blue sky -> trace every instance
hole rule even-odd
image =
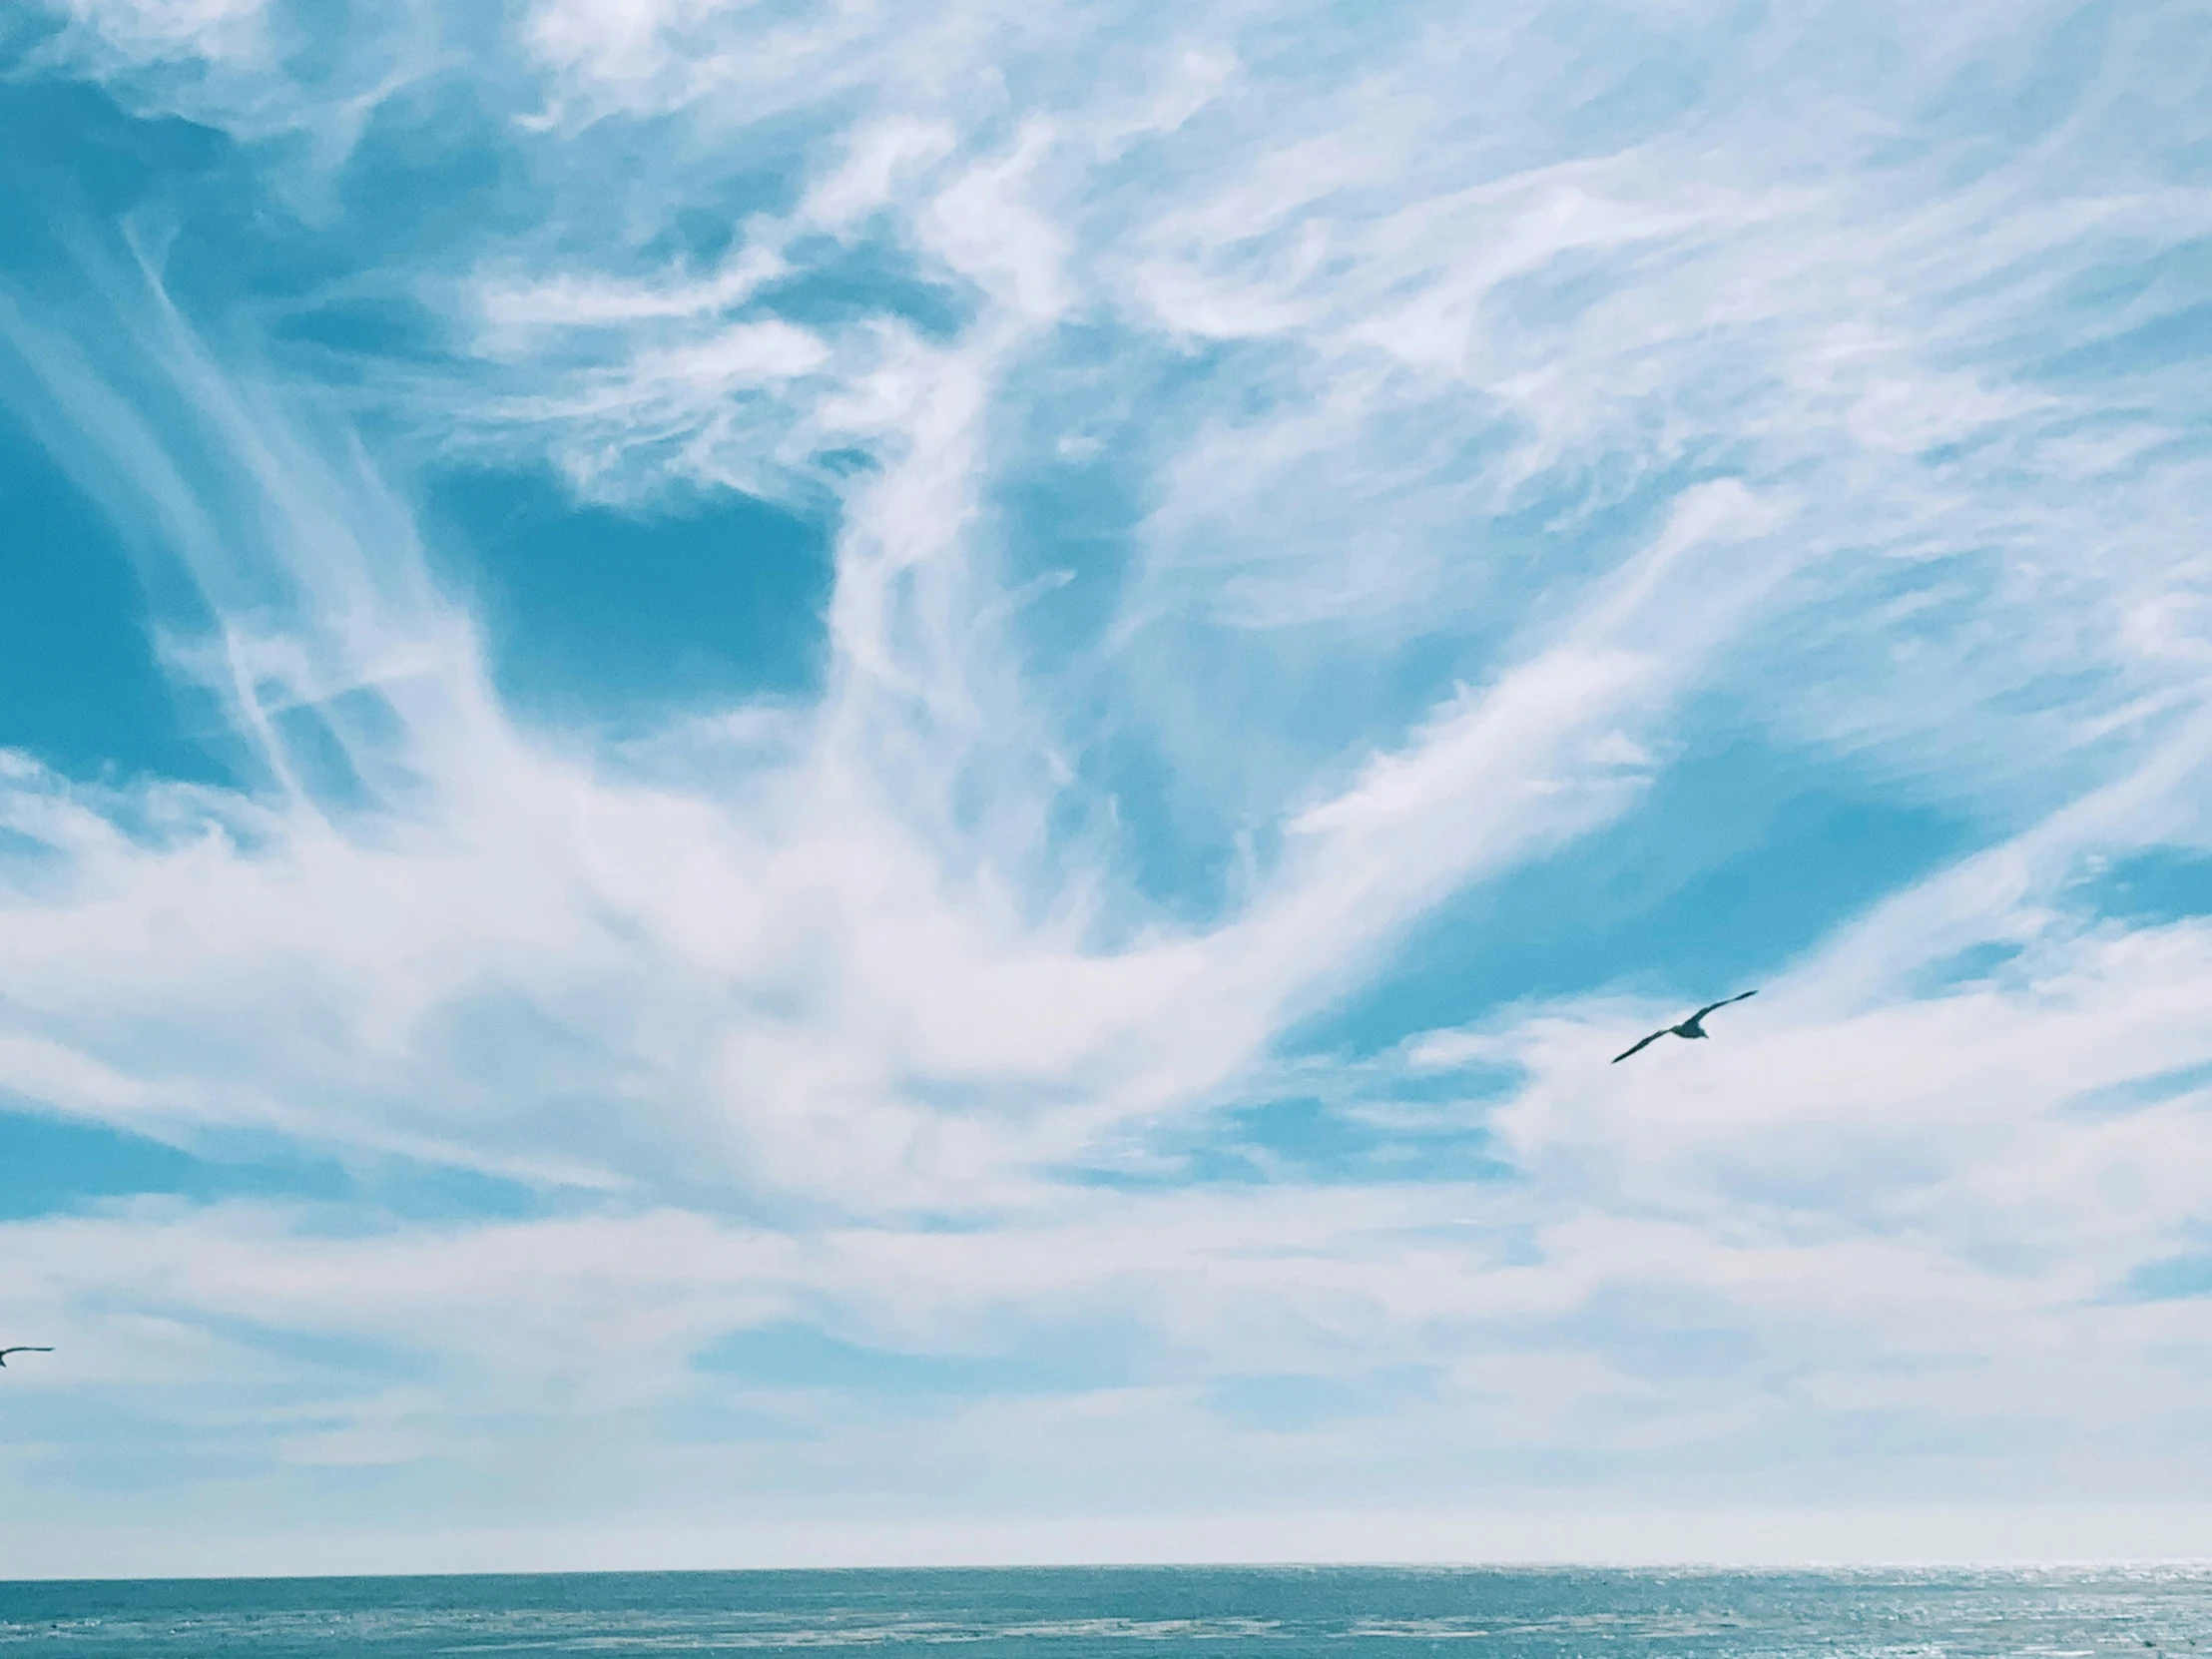
[[[1667,0],[1334,8],[534,0],[483,8],[240,0],[46,0],[0,37],[0,1336],[59,1348],[3,1380],[0,1558],[16,1573],[1005,1559],[2212,1552],[2212,140],[2195,5],[1711,6]],[[1757,984],[1706,1043],[1609,1056],[1686,1007]]]

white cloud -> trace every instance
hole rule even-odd
[[[271,47],[269,0],[64,0],[57,7],[78,39],[98,42],[119,58],[144,62],[196,58],[216,63],[265,62]]]
[[[1066,233],[1021,200],[1020,185],[1049,152],[1054,138],[1048,123],[1026,123],[1010,154],[970,169],[940,192],[920,217],[919,231],[925,245],[951,268],[993,292],[1010,312],[1033,322],[1054,320],[1069,304],[1061,270],[1068,254]]]
[[[1703,112],[1645,124],[1606,93],[1644,29],[1711,30],[1699,8],[1611,10],[1626,56],[1438,8],[1361,42],[1281,40],[1267,19],[543,0],[484,62],[482,100],[543,208],[389,279],[441,315],[453,364],[364,377],[363,429],[403,433],[374,461],[296,355],[244,367],[257,302],[203,332],[149,273],[92,284],[82,310],[0,309],[23,407],[150,570],[187,579],[215,623],[173,626],[166,661],[213,693],[262,771],[242,791],[69,782],[23,758],[0,765],[9,885],[0,889],[0,1083],[47,1108],[207,1148],[247,1131],[362,1171],[395,1157],[531,1186],[537,1219],[406,1222],[362,1204],[135,1202],[6,1224],[0,1316],[60,1338],[70,1378],[159,1445],[205,1430],[307,1517],[314,1469],[523,1466],[558,1439],[635,1536],[728,1524],[707,1482],[778,1505],[923,1515],[954,1469],[988,1502],[1034,1479],[1055,1513],[1198,1515],[1225,1489],[1326,1519],[1352,1472],[1421,1540],[1455,1537],[1438,1484],[1543,1499],[1521,1451],[1602,1452],[1617,1472],[1581,1512],[2075,1490],[2145,1504],[2184,1497],[2202,1424],[2202,1303],[2131,1300],[2130,1274],[2200,1247],[2208,931],[2100,917],[2075,884],[2095,857],[2201,841],[2202,389],[2187,362],[2057,373],[2051,328],[2110,343],[2190,302],[2185,282],[2082,311],[2067,287],[2188,245],[2206,211],[2083,108],[2045,148],[1892,147],[1957,67],[2055,12],[1882,18],[1906,67],[1764,102],[1746,65],[1801,49],[1793,14],[1726,46]],[[1614,993],[1530,1000],[1368,1058],[1277,1054],[1450,898],[1624,822],[1704,718],[1957,816],[1980,848],[1839,925],[1697,1044],[1605,1064],[1662,1010]],[[682,483],[803,501],[834,522],[824,685],[812,704],[690,710],[631,746],[517,723],[493,692],[480,622],[439,584],[392,466],[485,453],[555,464],[581,496],[636,505]],[[257,8],[110,6],[75,13],[73,63],[251,137],[305,118]],[[1510,1180],[1302,1178],[1176,1186],[1283,1077],[1502,1160]],[[1065,1371],[1017,1398],[956,1386],[927,1437],[901,1395],[712,1370],[730,1333],[794,1325],[906,1358],[1014,1364],[1042,1344]],[[1237,856],[1219,905],[1178,904],[1133,871],[1140,833]],[[1238,1422],[1213,1389],[1283,1376],[1339,1385],[1351,1403],[1300,1427]],[[1119,495],[1109,550],[1054,540],[1085,505],[1061,464]],[[755,1413],[766,1444],[671,1439],[682,1411]],[[330,789],[285,719],[321,717],[362,788]],[[1121,745],[1165,776],[1141,826],[1135,798]],[[1872,1460],[1844,1432],[1883,1412],[1905,1426]],[[1045,597],[1098,595],[1090,623],[1039,623]],[[781,169],[780,194],[731,206],[744,169]],[[1457,1070],[1520,1078],[1434,1106]],[[66,1435],[10,1453],[31,1470],[67,1465]]]
[[[865,218],[903,200],[897,193],[915,173],[941,162],[958,148],[959,132],[947,121],[891,116],[867,125],[850,135],[841,165],[810,187],[799,216],[804,224],[834,232],[849,231]]]

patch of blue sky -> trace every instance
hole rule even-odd
[[[2203,295],[2212,291],[2212,238],[2197,237],[2150,246],[2128,259],[2109,257],[2094,261],[2067,277],[2052,296],[2052,305],[2088,317],[2100,317],[2146,309],[2155,314],[2199,309]]]
[[[243,186],[226,140],[181,122],[130,119],[100,96],[34,84],[0,84],[0,111],[19,128],[60,128],[59,153],[31,144],[7,153],[0,170],[10,215],[41,228],[12,252],[0,295],[14,321],[0,343],[6,411],[0,418],[0,484],[8,493],[7,597],[0,637],[8,663],[0,708],[0,742],[17,743],[74,776],[97,768],[229,784],[261,777],[255,756],[236,738],[204,679],[179,672],[171,657],[215,636],[215,604],[239,598],[240,538],[207,528],[237,505],[243,482],[188,391],[149,363],[149,338],[116,307],[138,279],[133,238],[149,236],[173,255],[193,214],[212,201],[235,266],[252,266],[251,212],[232,199]],[[316,713],[291,707],[279,716],[333,801],[359,797],[361,783]],[[208,559],[196,566],[177,555],[198,527]],[[153,198],[163,211],[150,220],[139,212]]]
[[[2061,124],[2077,119],[2103,68],[2119,8],[2108,3],[2075,6],[2045,31],[2022,30],[2006,56],[1977,55],[1961,63],[1949,79],[1917,110],[1914,125],[1939,132],[1970,133],[1986,145],[1991,162],[2016,156],[2020,149],[2049,137]]]
[[[710,1451],[723,1445],[765,1442],[786,1448],[830,1440],[835,1429],[816,1418],[805,1406],[785,1412],[753,1401],[692,1397],[664,1402],[656,1408],[653,1420],[657,1438],[664,1444]],[[697,1391],[709,1393],[723,1384],[721,1377],[710,1375]]]
[[[243,756],[211,704],[165,672],[156,641],[164,630],[205,627],[206,613],[182,584],[163,580],[95,504],[90,470],[56,464],[57,416],[24,363],[0,336],[0,740],[78,778],[111,771],[230,783]],[[87,261],[119,256],[112,222],[176,178],[213,193],[228,142],[185,121],[132,119],[89,88],[0,79],[0,212],[13,228],[0,287],[0,302],[67,315],[86,304]]]
[[[255,189],[227,137],[177,117],[132,117],[101,91],[86,86],[0,75],[0,201],[12,222],[6,274],[12,284],[36,285],[46,297],[63,295],[76,277],[77,243],[156,198],[173,212],[217,212],[236,231],[250,231],[231,196]]]
[[[823,1389],[878,1394],[906,1401],[934,1399],[952,1403],[976,1396],[1061,1393],[1121,1385],[1137,1380],[1155,1345],[1137,1331],[1094,1330],[1026,1331],[1019,1342],[1001,1353],[917,1353],[849,1342],[810,1325],[791,1323],[734,1332],[714,1342],[694,1357],[694,1370],[756,1387]]]
[[[757,699],[800,700],[819,691],[827,663],[826,611],[832,574],[829,526],[735,491],[669,492],[650,504],[619,509],[580,502],[547,472],[450,471],[434,481],[428,495],[431,549],[445,585],[467,598],[486,635],[496,686],[517,713],[546,724],[592,728],[618,735]]]
[[[353,1379],[371,1375],[391,1382],[425,1378],[433,1374],[436,1362],[410,1351],[406,1346],[363,1336],[341,1336],[293,1325],[202,1312],[194,1322],[199,1331],[216,1341],[286,1363],[285,1370],[293,1375],[271,1386],[290,1390],[300,1381]]]
[[[2025,956],[2025,944],[2016,940],[1984,940],[1928,961],[1911,976],[1910,987],[1916,995],[1928,995],[2005,979],[2007,970]]]
[[[65,316],[75,313],[95,333],[113,321],[92,312],[141,251],[158,266],[164,289],[201,324],[223,327],[250,311],[260,323],[257,345],[281,347],[288,335],[353,352],[427,349],[422,307],[387,279],[381,291],[355,291],[393,253],[380,224],[372,235],[348,219],[301,220],[274,195],[254,153],[227,135],[173,116],[136,116],[91,86],[18,76],[0,79],[0,200],[21,232],[12,241],[4,273],[7,284]],[[362,211],[382,217],[404,193],[396,187]]]
[[[2161,309],[2130,326],[2079,342],[2044,357],[2032,370],[2033,378],[2055,384],[2088,381],[2101,384],[2130,376],[2168,372],[2176,364],[2212,356],[2212,303],[2198,302]]]
[[[1014,587],[1053,570],[1074,569],[1081,583],[1026,612],[1035,668],[1049,680],[1063,679],[1110,630],[1125,592],[1145,516],[1155,504],[1154,450],[1160,435],[1139,416],[1204,390],[1217,352],[1174,353],[1118,327],[1078,320],[1062,328],[1046,361],[1009,372],[991,435],[996,464],[985,526],[993,552]]]
[[[395,364],[443,357],[430,316],[395,276],[381,269],[381,248],[348,219],[318,225],[282,223],[284,208],[266,199],[266,183],[248,172],[238,189],[263,195],[206,209],[184,203],[173,186],[131,227],[147,239],[158,258],[162,286],[200,326],[251,336],[253,353],[342,387],[345,361],[387,360]]]
[[[1246,877],[1273,860],[1282,814],[1315,789],[1316,768],[1340,775],[1366,755],[1390,745],[1457,686],[1483,684],[1569,618],[1589,579],[1651,533],[1671,497],[1718,469],[1688,464],[1605,482],[1581,478],[1510,511],[1418,525],[1404,546],[1379,512],[1349,511],[1342,528],[1347,559],[1426,569],[1402,590],[1305,616],[1240,616],[1233,575],[1226,600],[1213,584],[1223,565],[1249,560],[1248,603],[1263,585],[1296,583],[1276,570],[1277,547],[1190,555],[1205,571],[1177,569],[1184,548],[1215,533],[1232,548],[1253,538],[1253,526],[1183,522],[1172,532],[1182,547],[1163,547],[1138,484],[1156,457],[1115,454],[1111,434],[1066,459],[1039,453],[999,495],[999,535],[1018,577],[1065,569],[1073,578],[1026,603],[1019,616],[1023,655],[1065,713],[1076,776],[1090,796],[1113,804],[1117,870],[1149,908],[1198,926],[1221,918],[1247,893]],[[1156,379],[1149,407],[1171,406],[1178,387]],[[1203,421],[1209,395],[1194,381],[1192,421]],[[1042,400],[1031,425],[1049,430],[1053,403]]]
[[[2212,1252],[2197,1252],[2171,1256],[2139,1265],[2129,1274],[2122,1297],[2127,1301],[2150,1302],[2212,1298]]]
[[[312,354],[322,359],[315,368],[334,383],[344,383],[347,364],[440,363],[450,360],[442,326],[418,300],[406,294],[373,291],[349,291],[346,283],[314,285],[296,297],[261,293],[257,306],[273,354],[295,359]],[[364,431],[389,423],[378,411],[364,411]]]
[[[403,86],[375,105],[334,180],[335,234],[349,237],[358,258],[404,266],[426,251],[440,264],[503,234],[524,234],[540,224],[545,200],[515,144],[503,112],[486,106],[479,88],[464,77],[432,77]]]
[[[1393,1366],[1367,1373],[1353,1379],[1295,1374],[1249,1376],[1226,1379],[1208,1386],[1201,1397],[1207,1409],[1237,1429],[1294,1432],[1323,1426],[1412,1402],[1424,1403],[1434,1398],[1445,1376],[1441,1368]]]
[[[538,226],[564,228],[600,256],[629,248],[651,263],[672,255],[704,265],[735,247],[727,234],[755,215],[782,216],[797,207],[816,170],[832,160],[847,133],[836,98],[818,104],[802,97],[755,111],[756,119],[703,126],[682,111],[613,108],[563,129],[559,158],[525,144],[533,187],[539,194]],[[519,75],[498,84],[455,77],[460,93],[476,95],[505,120],[537,113],[541,86]],[[601,218],[564,219],[561,210],[588,210],[617,198],[629,212],[618,227]]]
[[[2113,1117],[2197,1096],[2192,1103],[2200,1108],[2212,1104],[2212,1062],[2146,1073],[2077,1094],[2065,1102],[2062,1110],[2069,1115],[2092,1118]]]
[[[298,200],[283,189],[283,167],[259,147],[178,120],[133,118],[97,94],[31,83],[17,94],[35,100],[76,195],[97,182],[104,216],[131,215],[126,224],[156,252],[164,287],[202,327],[250,317],[253,349],[337,386],[365,374],[388,380],[395,365],[447,361],[442,328],[419,298],[424,279],[457,276],[480,250],[534,226],[542,200],[497,120],[463,81],[426,77],[380,101],[315,200]],[[132,165],[99,164],[110,153]]]
[[[212,1433],[206,1424],[180,1422],[165,1414],[155,1384],[136,1398],[122,1392],[106,1395],[25,1389],[10,1413],[43,1478],[52,1479],[65,1506],[83,1504],[89,1511],[107,1508],[123,1495],[143,1490],[149,1458],[157,1461],[171,1480],[222,1482],[263,1473],[279,1460],[274,1445],[236,1433]],[[280,1408],[296,1399],[288,1390],[274,1393],[254,1389],[255,1398],[245,1408]]]
[[[1601,1288],[1562,1318],[1541,1322],[1553,1333],[1586,1338],[1625,1374],[1652,1382],[1717,1377],[1758,1378],[1770,1371],[1777,1351],[1770,1332],[1755,1329],[1733,1309],[1705,1296],[1617,1285]]]
[[[2125,416],[2140,402],[2203,408],[2212,394],[2188,366],[2212,351],[2212,239],[2160,225],[2161,236],[2136,229],[2114,236],[2057,284],[2027,320],[2040,332],[2026,333],[2007,343],[2018,356],[2020,378],[2027,383],[2077,395],[2100,390],[2110,411]],[[2040,274],[2024,271],[2005,274],[2011,280],[2037,280]]]
[[[1076,785],[1056,802],[1059,834],[1088,846],[1103,814],[1114,824],[1115,874],[1154,907],[1193,921],[1219,914],[1230,893],[1237,851],[1235,828],[1199,806],[1178,766],[1144,725],[1129,719],[1132,693],[1130,653],[1102,649],[1128,613],[1142,562],[1145,519],[1154,506],[1157,433],[1139,413],[1173,406],[1178,395],[1202,396],[1215,353],[1175,354],[1107,325],[1070,326],[1045,365],[1013,374],[991,437],[999,458],[983,530],[1007,588],[1024,596],[1007,618],[1007,631],[1026,677],[1054,709]],[[1217,706],[1220,719],[1238,719],[1234,706]]]
[[[566,187],[587,198],[630,187],[670,141],[666,123],[608,120],[575,137],[560,179],[548,179],[514,140],[505,89],[469,75],[414,73],[376,100],[329,173],[283,153],[298,134],[246,142],[172,116],[136,117],[103,90],[25,73],[0,84],[0,133],[9,139],[0,176],[20,199],[30,239],[10,250],[9,280],[35,279],[40,242],[105,237],[121,222],[157,247],[163,285],[201,325],[251,314],[258,348],[336,385],[355,373],[387,383],[401,363],[450,365],[444,326],[421,301],[423,283],[463,278],[477,261],[521,250],[543,256],[549,189]],[[785,153],[749,170],[727,159],[637,252],[656,271],[672,258],[710,258],[745,214],[788,207],[798,174]],[[605,220],[579,201],[596,245]],[[54,276],[64,287],[79,275],[48,258]],[[301,42],[338,38],[304,30]],[[371,427],[386,411],[365,409]]]
[[[0,1219],[12,1220],[79,1210],[113,1200],[146,1196],[178,1197],[201,1203],[237,1197],[326,1199],[340,1195],[347,1185],[333,1167],[262,1162],[238,1164],[208,1160],[163,1142],[96,1123],[57,1118],[20,1110],[0,1110]]]
[[[1382,1102],[1291,1096],[1230,1108],[1188,1129],[1149,1137],[1143,1144],[1143,1162],[1123,1167],[1104,1166],[1055,1172],[1076,1183],[1128,1190],[1177,1190],[1201,1187],[1408,1184],[1511,1181],[1515,1170],[1497,1157],[1481,1116],[1489,1101],[1461,1091],[1429,1099],[1419,1114],[1407,1112],[1408,1094],[1424,1091],[1399,1089],[1393,1079]]]
[[[213,702],[165,672],[148,603],[133,561],[110,525],[24,428],[0,410],[0,747],[23,750],[57,772],[80,779],[143,775],[210,783],[235,782],[238,747]]]
[[[1933,871],[1975,843],[1973,824],[1861,787],[1826,757],[1771,748],[1750,732],[1724,730],[1693,746],[1667,766],[1629,815],[1440,904],[1413,927],[1384,969],[1346,1001],[1285,1034],[1283,1051],[1376,1054],[1422,1030],[1476,1023],[1512,1005],[1621,988],[1693,1004],[1747,988],[1904,884]],[[1698,729],[1695,710],[1683,730]]]
[[[83,1212],[143,1199],[174,1199],[198,1205],[243,1199],[312,1207],[312,1230],[338,1234],[377,1231],[393,1225],[477,1218],[515,1220],[561,1212],[563,1196],[471,1169],[370,1153],[351,1152],[342,1159],[319,1155],[286,1137],[244,1131],[199,1131],[179,1145],[106,1124],[50,1115],[0,1092],[0,1221]]]
[[[751,301],[730,311],[731,316],[773,315],[808,328],[827,331],[871,318],[897,319],[923,339],[942,344],[953,340],[976,314],[973,292],[923,275],[909,251],[877,235],[852,238],[800,237],[787,249],[787,257],[795,268],[792,275],[764,283]]]
[[[1577,20],[1562,12],[1551,13],[1537,25],[1539,33],[1551,35],[1568,54],[1598,66],[1577,106],[1562,112],[1552,133],[1562,158],[1604,155],[1694,122],[1711,83],[1730,69],[1730,47],[1748,38],[1759,10],[1749,6],[1696,30],[1676,31],[1643,28],[1617,14],[1591,13]]]
[[[2155,925],[2212,914],[2212,849],[2168,844],[2152,846],[2126,856],[2100,862],[2066,887],[2066,899],[2093,915],[2134,925]]]
[[[1145,424],[1143,447],[1129,450],[1131,462],[1168,481],[1176,493],[1145,526],[1146,582],[1133,623],[1174,615],[1230,630],[1264,630],[1304,623],[1309,641],[1327,646],[1332,631],[1364,639],[1433,622],[1440,606],[1480,644],[1533,620],[1494,602],[1528,598],[1527,578],[1547,581],[1605,570],[1694,482],[1731,472],[1741,440],[1725,432],[1704,434],[1675,454],[1631,452],[1538,469],[1501,500],[1489,473],[1529,435],[1517,417],[1486,402],[1441,399],[1409,377],[1390,397],[1371,390],[1354,416],[1309,427],[1301,421],[1344,375],[1347,365],[1274,342],[1237,342],[1176,359],[1135,380],[1127,413]],[[1492,303],[1539,312],[1580,308],[1623,280],[1618,268],[1566,257],[1568,278],[1587,277],[1591,292],[1553,286],[1552,261],[1529,278],[1502,283]],[[1224,474],[1217,481],[1193,456]]]
[[[49,897],[56,886],[66,881],[72,872],[70,858],[49,843],[12,828],[0,826],[0,872],[4,872],[14,890],[28,897]]]
[[[421,76],[379,102],[331,182],[328,212],[286,227],[285,247],[313,249],[336,275],[355,277],[355,293],[340,289],[333,300],[398,306],[396,313],[369,312],[377,327],[401,326],[411,347],[428,349],[409,301],[424,280],[463,277],[481,262],[554,266],[571,257],[588,257],[594,276],[703,276],[732,252],[738,232],[751,216],[785,212],[794,204],[804,146],[796,136],[751,132],[686,176],[676,153],[689,143],[677,122],[613,115],[567,137],[558,169],[515,137],[511,91],[469,76]],[[620,202],[625,236],[609,237],[608,202]],[[783,292],[805,289],[812,274],[793,276]],[[834,272],[824,282],[825,300],[838,281]]]
[[[382,797],[368,785],[356,760],[356,751],[345,742],[326,708],[309,704],[271,707],[267,719],[284,756],[289,775],[306,794],[324,808],[358,812],[382,806]]]

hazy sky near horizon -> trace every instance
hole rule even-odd
[[[33,0],[0,23],[0,1335],[58,1347],[2,1376],[0,1571],[342,1562],[356,1538],[644,1562],[648,1541],[789,1528],[858,1558],[928,1558],[932,1537],[1181,1537],[1222,1556],[1262,1547],[1205,1517],[1333,1515],[2037,1506],[2145,1514],[2204,1498],[2212,1459],[2212,6],[1508,0],[1383,6],[837,0]],[[1694,1004],[1758,985],[1702,1042],[1611,1055]]]

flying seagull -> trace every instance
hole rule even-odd
[[[1611,1063],[1618,1063],[1668,1034],[1690,1039],[1703,1039],[1710,1035],[1701,1025],[1704,1017],[1719,1008],[1758,994],[1756,988],[1702,1007],[1681,1023],[1651,1033],[1614,1058]]]
[[[15,1347],[0,1348],[0,1369],[4,1369],[7,1355],[27,1352],[40,1353],[53,1353],[55,1349],[48,1347],[15,1346]]]

